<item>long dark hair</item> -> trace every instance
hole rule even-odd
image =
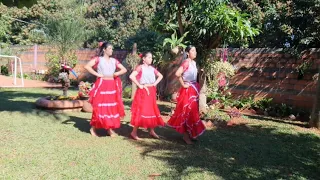
[[[187,53],[189,53],[190,50],[194,47],[196,47],[192,45],[188,45],[185,49],[185,52],[184,50],[182,61],[186,60],[188,58]]]
[[[193,48],[194,48],[196,47],[192,45],[188,45],[185,49],[185,52],[189,53],[189,51]]]
[[[145,51],[147,52],[144,52],[140,54],[139,55],[141,59],[139,64],[141,64],[139,65],[143,64],[143,57],[145,57],[149,54],[153,55],[152,54],[150,51]]]
[[[112,46],[112,44],[108,42],[104,41],[104,43],[103,41],[101,47],[100,45],[97,53],[97,56],[101,56],[100,57],[104,56],[104,51],[108,46]]]

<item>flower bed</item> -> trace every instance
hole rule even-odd
[[[35,103],[37,108],[39,108],[57,111],[63,111],[61,112],[68,111],[81,111],[84,104],[84,100],[74,99],[71,97],[54,97],[50,96],[52,97],[45,97],[38,99]]]

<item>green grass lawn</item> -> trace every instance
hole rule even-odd
[[[120,135],[114,138],[107,137],[105,131],[99,131],[102,137],[92,137],[89,132],[90,127],[89,122],[91,113],[76,112],[61,114],[56,114],[36,109],[34,103],[39,97],[62,93],[58,90],[48,89],[0,89],[0,179],[198,179],[318,179],[320,175],[320,136],[318,132],[299,127],[300,123],[296,123],[263,117],[246,117],[247,123],[230,126],[217,127],[204,133],[196,144],[190,146],[184,144],[179,134],[167,127],[155,129],[162,138],[159,140],[151,139],[143,129],[139,133],[144,140],[139,142],[132,140],[128,137],[132,128],[129,124],[130,118],[130,101],[125,101],[127,114],[120,129],[115,131]],[[171,107],[161,104],[161,109],[169,111]],[[75,90],[69,93],[76,95]]]

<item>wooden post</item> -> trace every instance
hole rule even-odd
[[[320,63],[318,66],[318,77],[316,89],[316,93],[314,101],[313,110],[312,108],[311,118],[309,122],[310,127],[314,127],[320,129]]]
[[[36,43],[34,46],[34,69],[36,73],[37,68],[38,54],[38,47]]]
[[[135,43],[134,42],[133,47],[132,54],[136,54],[137,52],[137,44]]]
[[[133,100],[135,93],[137,89],[137,85],[136,84],[132,82],[132,87],[131,100]],[[137,52],[137,45],[135,42],[133,45],[132,53],[134,56]],[[133,71],[135,67],[132,67],[132,69]]]

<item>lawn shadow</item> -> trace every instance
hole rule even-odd
[[[164,178],[174,179],[188,176],[195,172],[202,173],[211,173],[224,179],[316,179],[319,177],[318,168],[320,165],[319,157],[320,159],[320,138],[311,134],[289,134],[281,132],[273,128],[265,128],[261,126],[248,126],[244,124],[233,126],[219,127],[214,130],[209,130],[200,137],[200,140],[193,145],[186,145],[180,140],[181,136],[170,129],[164,128],[158,131],[159,135],[165,136],[164,140],[148,142],[149,141],[132,141],[144,149],[141,155],[145,157],[151,157],[163,161],[168,164],[173,171],[160,175]]]
[[[91,126],[90,123],[90,119],[78,117],[76,116],[68,116],[71,118],[67,120],[62,122],[62,124],[71,124],[80,131],[84,133],[86,133],[90,134],[90,130]],[[110,136],[106,133],[108,132],[104,129],[96,129],[96,133],[101,137]],[[114,130],[117,134],[119,130],[118,129],[114,129]],[[119,129],[126,127],[121,125]],[[125,130],[120,130],[123,131],[125,132]],[[123,134],[125,134],[124,132]]]
[[[182,136],[174,131],[174,130],[168,127],[160,127],[160,126],[155,128],[155,132],[157,133],[160,138],[160,140],[162,140],[174,142],[179,142],[183,143],[181,138]],[[122,121],[121,123],[121,127],[117,129],[115,129],[115,131],[118,135],[132,139],[130,133],[132,132],[133,128],[130,124],[130,122]],[[138,136],[143,140],[144,139],[155,139],[149,135],[149,130],[144,128],[139,128],[137,134],[138,132]]]
[[[45,93],[31,92],[27,92],[16,90],[8,90],[1,88],[0,89],[0,111],[9,111],[13,112],[14,111],[18,111],[22,113],[29,113],[35,110],[37,110],[35,103],[35,102],[38,98],[45,97],[52,95],[52,92]],[[47,89],[57,89],[55,88],[44,88]],[[34,100],[30,102],[31,98],[32,99]]]
[[[90,128],[91,128],[90,124],[90,120],[85,118],[82,118],[74,116],[69,116],[70,119],[67,120],[62,122],[62,124],[73,124],[74,127],[78,129],[80,129],[78,130],[85,133],[89,133],[90,135]]]
[[[125,110],[130,110],[131,108],[132,100],[130,99],[123,99],[124,107],[125,105]]]
[[[35,103],[34,102],[30,102],[27,100],[32,99],[36,99],[42,97],[49,96],[49,94],[41,93],[30,93],[15,91],[0,91],[0,111],[19,111],[23,113],[29,113],[31,109],[36,109]],[[22,99],[24,100],[19,100]]]
[[[167,104],[158,104],[158,105],[161,115],[165,115],[170,116],[176,105],[177,104],[171,103],[169,104],[171,105]]]
[[[270,121],[279,123],[292,125],[297,126],[304,128],[309,128],[309,126],[307,122],[295,121],[297,122],[282,119],[269,117],[268,116],[254,115],[244,115],[246,116],[253,119],[265,121]]]
[[[57,113],[54,111],[44,109],[40,109],[36,107],[35,103],[38,98],[44,97],[52,95],[52,92],[45,93],[33,92],[27,92],[16,90],[9,90],[0,88],[0,111],[6,111],[10,113],[21,112],[19,113],[28,114],[32,114],[40,117],[47,118],[51,119],[55,121],[59,121],[65,118],[65,115],[61,114],[62,113]],[[46,88],[49,89],[56,89],[54,88]]]
[[[90,119],[82,118],[75,116],[68,116],[71,118],[67,120],[62,122],[62,124],[73,124],[74,127],[78,129],[79,129],[79,131],[90,134],[90,130],[91,126],[90,123]],[[113,129],[119,136],[130,137],[130,134],[132,130],[132,127],[131,127],[129,122],[123,121],[121,121],[121,125],[120,128],[114,129]],[[96,131],[98,135],[102,137],[104,136],[108,136],[107,131],[104,129],[97,129]],[[141,131],[143,131],[139,129],[139,133]]]

